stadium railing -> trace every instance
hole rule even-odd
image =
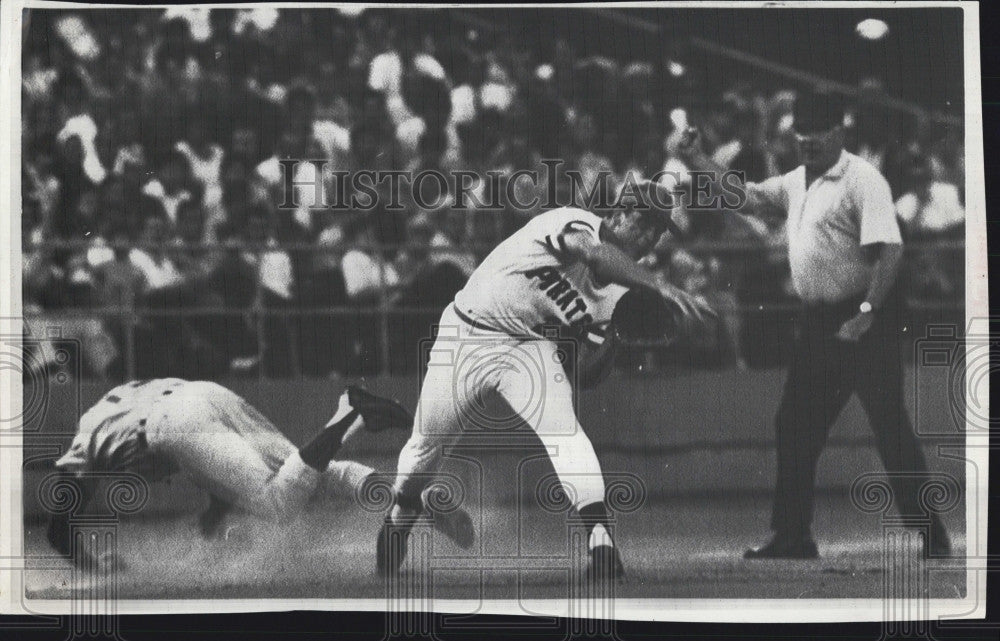
[[[265,377],[266,324],[271,319],[282,319],[291,353],[287,356],[290,364],[284,376],[303,377],[300,357],[301,341],[294,335],[296,328],[290,319],[307,317],[315,320],[362,319],[364,323],[375,322],[377,333],[377,364],[367,374],[389,374],[393,368],[390,362],[393,340],[391,318],[431,319],[431,325],[443,309],[441,305],[394,304],[395,290],[386,283],[383,269],[377,296],[362,304],[312,305],[302,301],[290,301],[287,306],[276,308],[264,304],[266,286],[260,272],[261,258],[265,253],[286,252],[289,256],[325,254],[340,256],[348,249],[370,250],[376,261],[384,267],[391,262],[383,258],[383,252],[401,249],[404,245],[358,243],[348,248],[334,248],[308,243],[251,244],[247,243],[195,244],[165,248],[161,245],[130,242],[101,244],[100,249],[156,249],[170,256],[234,252],[253,254],[257,266],[252,303],[243,306],[217,305],[147,306],[141,304],[120,306],[94,305],[49,307],[25,306],[25,322],[60,322],[70,319],[97,319],[117,322],[122,329],[120,349],[123,363],[122,374],[133,379],[136,373],[136,328],[142,320],[200,318],[227,316],[249,317],[254,328],[256,375]],[[964,243],[958,240],[926,240],[907,243],[903,272],[918,257],[938,256],[935,264],[944,268],[948,294],[923,294],[905,282],[907,311],[918,318],[926,317],[961,321],[964,317]],[[696,257],[715,257],[730,269],[768,255],[780,265],[786,247],[743,242],[698,242],[683,246],[683,250]],[[793,299],[731,304],[724,301],[714,304],[721,316],[736,315],[740,317],[764,311],[789,317],[797,307]],[[51,240],[23,247],[25,251],[84,251],[96,249],[90,242]],[[657,371],[657,360],[650,357],[664,346],[652,344],[637,349],[642,353],[639,359],[647,371]],[[431,254],[477,253],[483,256],[492,246],[464,246],[460,248],[428,248]]]

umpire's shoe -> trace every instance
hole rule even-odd
[[[742,558],[749,559],[816,559],[819,555],[815,541],[809,536],[791,536],[779,533],[775,535],[773,539],[761,548],[747,549]]]
[[[608,545],[599,545],[590,549],[590,558],[587,570],[587,580],[594,585],[609,585],[613,583],[623,584],[625,580],[625,570],[616,547]]]

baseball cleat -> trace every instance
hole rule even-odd
[[[949,536],[942,526],[931,527],[929,534],[923,535],[922,548],[922,556],[926,560],[945,558],[951,557],[953,552]]]
[[[771,541],[759,548],[747,549],[742,558],[749,559],[815,559],[819,557],[817,546],[811,537],[798,538],[776,535]]]
[[[365,429],[372,431],[380,431],[386,429],[410,429],[414,421],[413,415],[396,401],[375,395],[359,387],[351,385],[347,387],[345,394],[349,405],[360,413],[364,420]]]
[[[406,556],[408,548],[408,540],[411,524],[395,524],[388,514],[377,536],[376,549],[376,570],[379,577],[388,578],[396,576]]]
[[[466,510],[459,508],[448,512],[429,512],[434,528],[446,536],[463,549],[470,549],[475,539],[475,530],[471,517]]]
[[[342,421],[350,420],[350,424],[345,428],[340,439],[341,443],[345,443],[354,438],[356,434],[364,428],[365,423],[359,412],[350,405],[348,392],[344,391],[338,399],[338,407],[332,418],[325,424],[325,429],[328,429]]]
[[[199,531],[204,538],[209,539],[221,538],[228,539],[228,530],[223,527],[226,516],[232,509],[232,505],[214,495],[210,495],[210,499],[209,506],[198,518]]]
[[[600,584],[607,585],[613,583],[623,583],[625,579],[625,571],[617,549],[613,546],[607,545],[599,545],[590,549],[590,559],[587,571],[587,578],[593,584]]]

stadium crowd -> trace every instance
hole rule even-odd
[[[742,84],[718,88],[674,58],[623,60],[578,53],[563,39],[529,48],[507,38],[453,21],[444,29],[426,12],[247,9],[209,10],[195,7],[104,12],[100,21],[78,11],[32,11],[25,35],[22,76],[23,289],[26,314],[66,315],[95,347],[88,366],[94,375],[116,376],[131,352],[137,377],[171,374],[197,379],[246,372],[277,376],[375,373],[387,362],[393,372],[414,370],[420,341],[480,258],[539,209],[505,205],[500,212],[445,206],[422,209],[404,192],[401,208],[331,209],[302,197],[298,207],[286,207],[281,159],[326,159],[324,185],[333,190],[332,172],[366,170],[499,172],[506,177],[556,157],[591,183],[604,170],[618,183],[628,171],[647,177],[666,168],[671,188],[691,189],[676,150],[683,129],[697,124],[716,160],[757,180],[795,167],[791,90]],[[697,366],[771,366],[780,362],[791,298],[782,229],[718,212],[676,212],[676,219],[692,240],[681,245],[667,237],[645,260],[663,278],[703,295],[724,312],[718,333],[654,356]],[[875,163],[890,181],[907,239],[960,241],[965,235],[962,131],[886,111],[867,98],[879,90],[873,83],[861,92],[850,129],[850,149]],[[910,298],[934,301],[962,299],[964,251],[915,253],[907,262]]]

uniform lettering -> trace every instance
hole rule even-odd
[[[552,300],[556,300],[568,291],[572,290],[570,284],[564,279],[558,282],[548,290],[547,294]]]
[[[541,289],[547,289],[554,284],[559,281],[561,277],[558,271],[551,267],[548,266],[525,272],[525,276],[530,279],[538,278],[540,280],[539,287]]]
[[[567,307],[575,300],[578,299],[579,294],[575,289],[571,289],[568,293],[561,298],[556,301],[556,303],[562,311],[566,311]]]
[[[554,301],[559,308],[566,313],[566,322],[574,324],[592,322],[592,317],[586,313],[587,309],[586,303],[568,279],[563,276],[558,270],[550,266],[546,266],[523,272],[525,277],[531,280],[537,280],[536,284],[539,290],[546,292],[547,297]],[[574,321],[574,315],[582,314],[584,315]]]
[[[577,298],[573,307],[567,311],[566,315],[567,319],[572,321],[574,315],[581,313],[586,311],[586,305],[581,298]]]

